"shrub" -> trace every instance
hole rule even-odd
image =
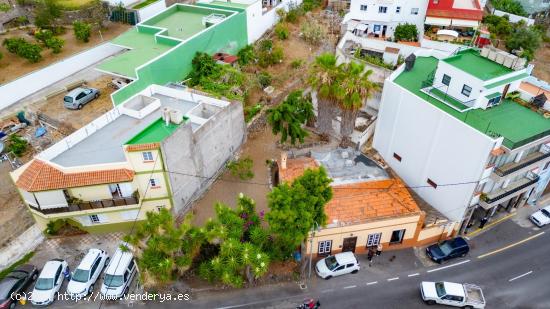
[[[75,37],[80,41],[85,42],[89,42],[89,39],[91,35],[91,26],[90,24],[78,21],[75,21],[73,24]]]
[[[255,50],[254,52],[254,48],[252,45],[248,45],[244,47],[237,53],[238,61],[239,65],[243,66],[253,61],[255,61],[256,57]]]
[[[16,54],[22,44],[26,43],[26,41],[22,38],[8,38],[3,41],[3,44],[8,51],[8,52]]]
[[[252,170],[253,166],[253,160],[249,157],[245,157],[231,162],[227,164],[227,167],[232,175],[242,180],[248,180],[253,178],[254,174]]]
[[[325,37],[325,32],[320,24],[316,21],[312,20],[309,20],[304,23],[303,23],[301,28],[303,39],[308,43],[313,45],[317,45],[321,43],[321,42]]]
[[[368,54],[362,54],[360,49],[357,49],[354,55],[357,59],[360,59],[369,63],[382,67],[392,70],[394,69],[394,65],[387,63],[384,62],[383,59],[375,56],[372,56]]]
[[[14,153],[15,156],[20,157],[22,156],[27,149],[28,146],[28,142],[17,135],[14,134],[9,137],[9,143],[7,147],[7,150]]]
[[[313,10],[321,6],[321,1],[317,0],[304,0],[301,5],[302,8],[304,12],[308,12]]]
[[[65,227],[68,223],[67,223],[66,219],[58,219],[54,221],[49,221],[47,224],[45,232],[48,235],[53,236],[58,234],[61,229]]]
[[[407,23],[403,24],[399,24],[396,28],[394,32],[394,38],[398,41],[417,41],[418,39],[418,31],[416,25]]]
[[[3,57],[3,55],[0,51],[0,61]]]
[[[273,41],[269,39],[265,39],[260,42],[260,51],[270,51],[273,47]]]
[[[30,43],[25,40],[26,39],[20,38],[10,38],[4,40],[3,44],[10,53],[13,53],[32,62],[32,63],[40,61],[42,59],[41,54],[42,49],[39,45]]]
[[[291,62],[291,66],[293,69],[297,69],[303,66],[304,62],[302,59],[296,59]]]
[[[16,24],[20,26],[23,25],[25,25],[29,23],[28,17],[24,15],[20,16],[18,16],[15,20]]]
[[[261,110],[262,108],[262,104],[257,104],[252,106],[248,106],[244,109],[245,121],[247,123],[251,121],[254,116],[258,114]]]
[[[285,16],[285,21],[292,23],[296,23],[301,16],[304,15],[304,11],[301,6],[296,6],[294,3],[290,2],[288,8],[289,8]]]
[[[280,40],[286,40],[289,36],[289,31],[288,26],[284,23],[281,22],[276,25],[274,31],[277,36]]]
[[[258,62],[259,65],[264,68],[282,62],[283,57],[284,59],[284,54],[283,50],[280,46],[276,46],[269,51],[264,51],[260,52]]]
[[[4,2],[0,3],[0,12],[9,12],[7,11],[11,10],[11,6],[7,3],[2,3]]]
[[[265,88],[271,85],[272,79],[271,75],[267,72],[263,71],[258,76],[258,81],[261,87],[261,88]]]
[[[46,44],[46,41],[52,38],[53,38],[53,33],[52,31],[47,29],[43,29],[36,32],[34,35],[36,39],[44,44]]]
[[[207,78],[215,75],[219,75],[221,68],[211,56],[205,53],[197,52],[194,57],[192,61],[192,70],[187,78],[190,78],[189,85],[194,86],[199,84],[203,78]]]
[[[506,47],[511,50],[522,50],[521,56],[528,59],[529,61],[533,59],[535,51],[540,47],[542,39],[542,35],[536,28],[532,27],[516,27],[506,42]]]
[[[497,10],[499,10],[510,13],[516,15],[525,16],[529,15],[527,13],[519,1],[513,0],[492,0],[491,3]]]
[[[47,47],[53,50],[51,51],[56,54],[60,53],[63,47],[65,42],[63,39],[57,37],[53,37],[45,41],[46,48]]]
[[[56,0],[45,0],[41,1],[28,1],[35,4],[36,4],[35,13],[35,20],[34,24],[40,28],[51,28],[55,26],[55,20],[61,16],[61,8],[59,4],[58,4]]]

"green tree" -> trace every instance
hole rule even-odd
[[[498,37],[505,39],[507,37],[512,33],[513,27],[506,16],[487,15],[483,19],[483,23],[487,25],[490,32]]]
[[[35,2],[36,7],[35,8],[35,20],[34,24],[39,28],[52,29],[56,27],[56,19],[60,17],[62,11],[60,6],[57,1],[53,0],[40,0]]]
[[[324,207],[329,202],[332,197],[332,189],[330,185],[331,180],[328,176],[324,168],[322,167],[314,170],[307,169],[304,174],[296,179],[290,184],[286,182],[278,185],[268,195],[268,205],[270,210],[266,215],[266,219],[269,224],[270,230],[274,235],[275,241],[272,245],[274,249],[280,251],[275,255],[281,258],[289,258],[296,249],[306,238],[311,229],[316,224],[322,226],[326,225],[327,218]]]
[[[400,24],[395,28],[394,35],[395,40],[400,41],[417,41],[418,39],[418,31],[416,25],[408,23],[404,23],[406,24]]]
[[[203,79],[212,77],[213,76],[219,76],[221,70],[221,66],[209,55],[205,53],[201,52],[197,52],[194,57],[192,61],[192,70],[187,77],[189,79],[189,85],[194,86],[200,84]]]
[[[342,111],[341,124],[342,146],[347,146],[351,141],[351,135],[354,129],[357,116],[359,110],[363,105],[366,99],[370,98],[374,92],[379,90],[380,86],[369,79],[373,71],[371,70],[366,70],[364,65],[353,61],[339,66],[340,76],[340,81],[339,83],[342,88],[338,102]]]
[[[91,28],[92,28],[91,24],[79,21],[75,21],[73,24],[73,28],[74,34],[77,39],[78,40],[82,42],[89,42],[89,39],[91,35]]]
[[[46,47],[51,49],[54,54],[56,54],[60,53],[64,45],[65,41],[62,39],[58,37],[54,37],[47,39],[45,43]]]
[[[523,16],[527,16],[528,14],[527,13],[521,4],[521,3],[515,0],[492,0],[491,3],[497,10],[499,10],[513,14]]]
[[[243,66],[248,64],[251,62],[256,61],[256,56],[253,45],[248,45],[244,47],[237,53],[238,61],[239,65]]]
[[[535,51],[540,47],[542,40],[542,35],[536,28],[531,26],[532,27],[516,27],[506,42],[506,47],[511,50],[522,50],[521,56],[527,58],[530,62],[534,57]]]
[[[307,83],[316,93],[318,105],[317,108],[318,113],[317,118],[317,128],[323,139],[327,140],[332,128],[332,114],[333,106],[335,105],[337,96],[340,95],[341,90],[338,84],[338,68],[336,64],[336,58],[334,54],[328,53],[323,53],[315,59],[310,68],[307,79]]]
[[[28,147],[28,143],[26,140],[15,134],[11,134],[13,135],[10,135],[9,140],[7,147],[8,152],[13,152],[14,156],[20,157],[25,153]]]
[[[285,143],[290,136],[291,145],[295,145],[296,141],[304,142],[304,138],[308,135],[306,130],[302,126],[310,119],[314,117],[313,106],[310,98],[305,98],[301,90],[297,90],[290,93],[286,99],[281,104],[267,110],[267,121],[271,126],[273,134],[281,134],[280,142]]]
[[[4,40],[3,44],[9,52],[17,55],[28,60],[32,63],[40,61],[42,59],[41,54],[42,49],[39,45],[30,43],[25,40],[26,39],[20,38],[9,38]]]
[[[0,12],[9,12],[7,11],[11,10],[11,6],[7,3],[2,2],[1,4],[0,2]]]

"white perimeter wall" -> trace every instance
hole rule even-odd
[[[139,23],[140,22],[144,21],[162,11],[167,8],[166,4],[164,0],[160,0],[158,1],[153,3],[149,5],[138,10],[139,19]]]
[[[374,147],[402,179],[411,187],[428,186],[427,179],[431,179],[438,185],[437,189],[426,187],[414,189],[419,195],[451,220],[461,222],[477,183],[444,186],[442,185],[469,182],[474,182],[480,180],[489,154],[494,145],[494,141],[488,137],[409,92],[389,80],[386,80],[382,96],[382,100],[378,116],[374,139]],[[397,161],[393,156],[393,152],[402,157],[402,162]]]
[[[292,3],[299,6],[302,2],[302,0],[283,0],[279,5],[264,13],[262,11],[262,1],[257,1],[252,4],[246,9],[247,15],[248,43],[250,44],[254,42],[260,38],[266,31],[272,27],[277,23],[279,18],[276,11],[281,8],[288,10],[289,4]],[[236,1],[237,3],[242,1]]]
[[[529,26],[534,24],[535,20],[533,19],[517,15],[502,11],[494,9],[493,12],[493,14],[497,16],[501,16],[508,15],[509,17],[509,21],[513,23],[516,23],[523,20]]]
[[[23,76],[15,80],[0,86],[0,110],[5,108],[32,94],[49,86],[94,64],[123,50],[123,48],[107,43],[100,45],[55,63],[49,66]]]

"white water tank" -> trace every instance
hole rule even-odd
[[[183,114],[181,110],[173,109],[175,110],[170,110],[170,121],[175,124],[181,124],[183,120]]]

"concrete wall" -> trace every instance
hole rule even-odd
[[[440,61],[435,74],[434,87],[439,87],[438,89],[449,94],[451,96],[465,102],[476,99],[478,98],[480,93],[483,88],[483,82],[479,79],[443,61]],[[461,92],[464,85],[470,86],[472,90],[469,97],[465,96]],[[444,74],[445,74],[451,77],[451,81],[449,87],[442,84],[442,79]]]
[[[123,48],[106,43],[100,45],[55,63],[46,67],[23,76],[15,80],[0,86],[0,110],[5,108],[32,94],[53,84],[92,65],[106,58],[122,51]]]
[[[143,21],[155,15],[165,9],[166,9],[166,3],[164,0],[160,0],[158,1],[153,3],[149,5],[139,9],[137,11],[139,17],[138,21]]]
[[[106,183],[102,185],[91,186],[85,187],[69,188],[68,190],[70,195],[73,197],[78,198],[84,201],[89,201],[105,199],[111,199],[112,197],[109,187]]]
[[[373,145],[397,174],[423,198],[427,202],[452,221],[461,222],[477,183],[480,179],[491,151],[494,147],[495,141],[397,85],[389,78],[384,85],[381,104],[378,116]],[[427,182],[428,178],[440,185],[436,188],[429,186]],[[402,157],[402,162],[397,161],[393,156],[393,152]],[[446,185],[464,183],[460,185]]]
[[[497,16],[501,16],[508,15],[509,22],[516,23],[520,21],[524,21],[528,26],[535,24],[535,20],[533,19],[517,15],[502,11],[495,9],[493,10],[493,14]]]
[[[37,225],[33,225],[10,242],[7,247],[3,247],[0,251],[0,271],[5,269],[20,259],[26,254],[36,249],[44,239],[44,235],[42,233],[42,229]]]

